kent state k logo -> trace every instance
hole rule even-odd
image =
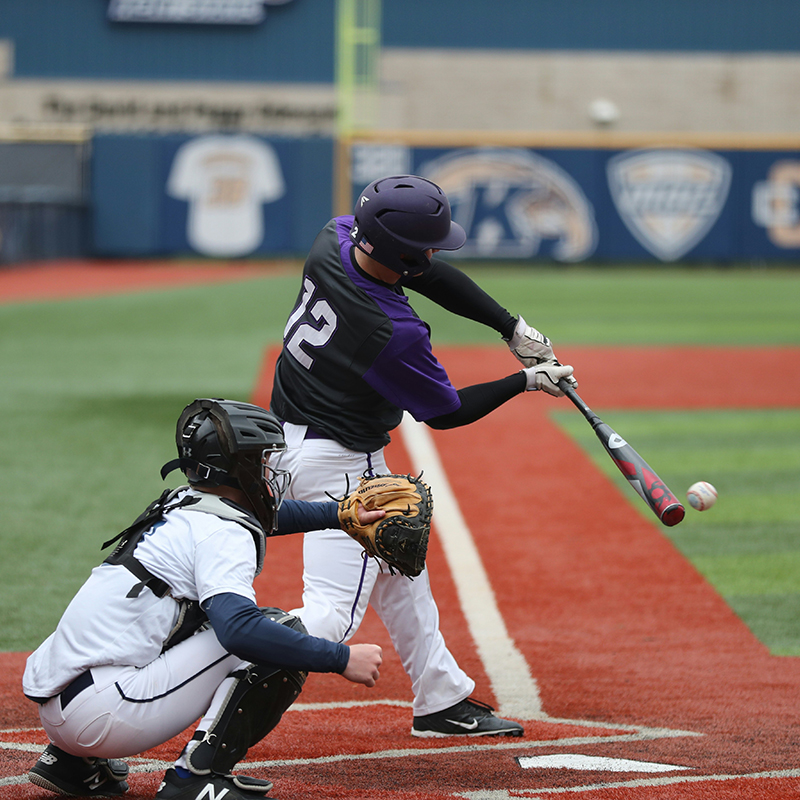
[[[466,256],[520,258],[548,255],[559,261],[572,262],[588,258],[597,246],[597,232],[593,208],[577,183],[555,163],[528,150],[508,148],[481,148],[454,151],[425,165],[421,174],[438,184],[449,197],[453,217],[467,232],[467,241],[459,253]]]

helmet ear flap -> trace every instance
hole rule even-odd
[[[176,444],[180,461],[179,465],[184,471],[190,483],[216,486],[230,483],[225,480],[226,475],[232,471],[235,448],[231,446],[232,434],[224,425],[225,417],[214,400],[208,399],[199,399],[188,405],[181,414],[176,427]]]
[[[199,423],[197,419],[200,414],[209,408],[204,400],[195,400],[184,408],[178,420],[176,427],[176,443],[180,457],[192,457],[191,452],[186,452],[191,449],[191,441]]]

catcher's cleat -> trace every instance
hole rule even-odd
[[[110,797],[123,795],[129,788],[126,780],[128,773],[128,765],[123,761],[116,759],[84,758],[69,754],[50,743],[28,774],[29,781],[35,785],[61,795],[95,797]]]
[[[523,736],[523,727],[515,722],[497,717],[492,713],[493,709],[485,703],[470,699],[466,699],[443,711],[427,715],[414,717],[411,735],[418,737],[481,736]]]
[[[226,800],[272,800],[265,795],[274,787],[270,781],[243,775],[223,775],[216,773],[201,776],[193,774],[185,778],[180,777],[174,768],[170,768],[166,772],[156,795],[156,800],[203,800],[207,798],[220,798],[224,796]]]

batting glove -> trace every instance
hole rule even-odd
[[[512,337],[508,342],[509,348],[516,358],[526,367],[530,367],[543,363],[556,361],[550,340],[536,329],[528,325],[520,315]]]
[[[526,375],[526,391],[543,391],[555,397],[563,397],[564,393],[558,386],[559,380],[564,379],[574,388],[578,386],[577,381],[572,377],[573,367],[568,365],[561,365],[556,362],[549,362],[520,370]]]

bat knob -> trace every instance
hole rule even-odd
[[[685,513],[685,509],[683,505],[679,503],[673,503],[666,508],[662,513],[660,519],[665,526],[671,527],[678,524],[684,519]]]

